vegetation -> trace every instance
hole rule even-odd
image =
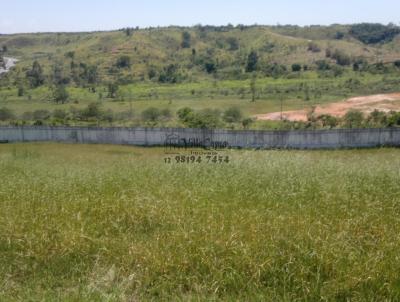
[[[351,26],[350,32],[353,36],[361,41],[366,44],[373,44],[383,42],[392,41],[394,37],[400,33],[400,28],[392,24],[387,25],[377,24],[364,23],[358,24]]]
[[[127,28],[112,32],[5,35],[0,36],[0,45],[5,46],[8,56],[19,58],[18,65],[5,75],[0,76],[0,107],[5,107],[14,112],[18,123],[31,123],[36,121],[21,121],[21,116],[28,117],[36,110],[63,110],[69,114],[71,106],[81,111],[91,103],[101,103],[104,110],[114,115],[96,122],[109,124],[110,119],[118,125],[135,125],[184,126],[176,116],[178,109],[189,107],[198,112],[203,110],[220,111],[220,126],[232,127],[231,123],[225,123],[221,116],[227,108],[238,107],[243,114],[243,118],[252,120],[251,115],[280,111],[282,99],[283,110],[310,108],[315,105],[338,101],[350,96],[400,91],[400,46],[396,37],[387,38],[389,34],[395,34],[397,27],[393,25],[360,24],[346,26],[342,25],[302,27],[288,26],[207,26],[155,28]],[[156,108],[160,111],[169,109],[171,117],[158,119],[148,123],[141,113],[150,108]],[[379,36],[383,32],[386,38],[378,43],[355,41],[356,35],[360,37],[368,33]],[[42,123],[82,123],[81,119],[68,117],[64,119],[47,120]],[[264,128],[268,126],[258,122],[245,124],[247,128]],[[287,125],[268,124],[272,128],[287,127]],[[243,128],[242,122],[238,122],[234,127]],[[133,108],[137,114],[132,116]]]
[[[0,301],[26,300],[121,301],[179,300],[218,301],[248,300],[255,301],[309,300],[396,301],[400,296],[398,283],[400,267],[396,257],[400,248],[398,216],[400,151],[393,149],[350,151],[279,151],[224,151],[231,159],[229,164],[168,165],[164,163],[162,150],[112,146],[85,146],[50,144],[27,144],[23,145],[0,145],[0,169],[8,176],[0,178],[0,249]]]

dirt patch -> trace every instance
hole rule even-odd
[[[341,102],[332,103],[326,105],[316,106],[314,112],[316,116],[324,115],[328,114],[337,117],[342,117],[350,110],[358,110],[366,114],[368,114],[375,110],[386,112],[393,111],[400,111],[400,93],[393,93],[391,94],[382,94],[367,96],[354,97]],[[255,116],[258,120],[270,120],[275,121],[283,119],[291,121],[307,121],[307,115],[312,110],[310,109],[306,109],[291,111],[269,113]]]

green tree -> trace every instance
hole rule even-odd
[[[15,115],[13,111],[8,108],[4,107],[2,108],[0,108],[0,121],[4,121],[11,120],[15,119]]]
[[[250,83],[250,88],[252,99],[252,100],[250,101],[255,102],[256,98],[257,87],[256,86],[257,77],[256,73],[253,73]]]
[[[131,64],[131,60],[129,56],[123,55],[125,56],[122,56],[117,59],[116,66],[119,68],[130,68]]]
[[[181,47],[184,48],[190,48],[191,46],[191,36],[189,32],[185,31],[182,34],[182,38]]]
[[[258,55],[256,51],[251,51],[249,55],[248,55],[246,68],[246,72],[253,72],[257,70],[258,61],[259,59]]]
[[[300,72],[302,70],[302,66],[299,64],[293,64],[291,67],[293,72]]]
[[[109,83],[107,87],[108,87],[108,97],[111,98],[115,98],[117,97],[118,89],[119,91],[119,86],[115,83]]]
[[[30,85],[32,88],[36,88],[44,84],[45,79],[42,68],[38,61],[34,61],[34,62],[31,69],[28,71],[27,71],[26,75],[30,83]]]
[[[53,98],[54,102],[64,104],[69,100],[69,94],[65,86],[66,85],[57,85],[53,90]]]
[[[223,115],[223,120],[228,123],[237,123],[241,121],[242,117],[242,113],[240,109],[236,107],[231,107],[226,110],[225,111]]]
[[[361,127],[364,119],[363,113],[357,110],[349,110],[345,115],[343,119],[344,121],[344,126],[347,128],[357,128]]]
[[[150,107],[143,111],[141,115],[143,120],[146,121],[154,122],[158,121],[158,120],[162,114],[159,109],[158,109],[154,107]]]
[[[242,125],[244,129],[248,129],[251,125],[252,123],[253,125],[254,121],[252,118],[246,118],[242,120]]]

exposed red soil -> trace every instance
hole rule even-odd
[[[350,110],[358,110],[364,113],[368,114],[375,110],[386,112],[393,111],[400,111],[400,93],[392,93],[390,94],[382,94],[367,96],[354,97],[341,102],[332,103],[326,105],[316,106],[314,110],[314,115],[319,116],[328,114],[337,117],[342,117]],[[276,121],[282,119],[292,121],[307,121],[307,116],[311,110],[303,109],[293,111],[277,112],[266,114],[256,115],[257,120],[269,120]]]

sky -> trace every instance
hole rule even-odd
[[[179,25],[183,26],[201,24],[218,25],[235,24],[262,24],[266,25],[287,24],[306,25],[317,24],[326,25],[336,23],[344,24],[366,22],[392,23],[399,24],[400,20],[400,0],[259,0],[161,0],[14,0],[0,0],[0,33],[43,32],[70,32],[83,31],[110,30],[128,27],[137,27]]]

